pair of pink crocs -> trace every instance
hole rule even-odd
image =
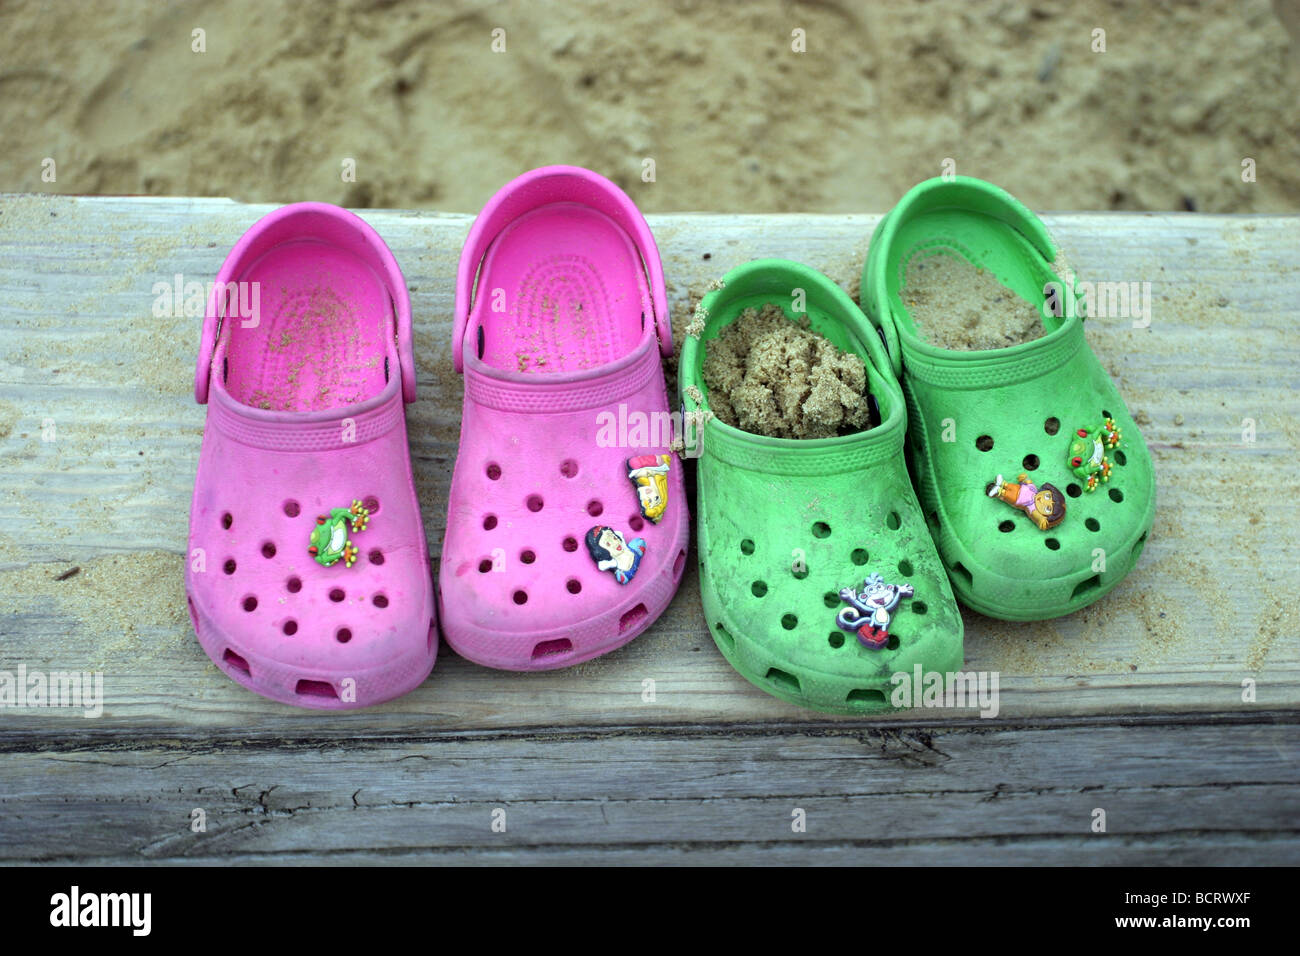
[[[399,696],[423,682],[435,664],[438,630],[428,552],[410,462],[403,405],[416,399],[410,308],[405,281],[388,247],[362,219],[333,205],[306,203],[281,208],[256,223],[231,249],[209,298],[195,381],[195,399],[209,405],[192,506],[186,585],[194,628],[205,651],[234,681],[277,701],[319,708],[363,707]],[[452,359],[466,381],[461,443],[451,487],[440,580],[442,624],[448,641],[463,656],[492,667],[530,671],[565,666],[611,651],[643,632],[672,600],[685,563],[688,519],[680,465],[668,446],[672,439],[660,359],[672,349],[661,264],[653,237],[631,199],[603,177],[572,166],[532,170],[502,189],[481,212],[466,241],[457,280]]]

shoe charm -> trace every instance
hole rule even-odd
[[[641,513],[648,520],[657,524],[662,518],[668,505],[668,474],[671,464],[671,456],[666,454],[633,456],[627,460],[628,476],[632,482],[636,491]]]
[[[999,499],[1022,511],[1043,531],[1056,527],[1063,521],[1066,511],[1065,496],[1053,485],[1045,483],[1040,487],[1031,483],[1026,473],[1020,473],[1019,483],[1005,482],[1000,474],[996,481],[987,487],[987,496]]]
[[[331,566],[342,558],[346,567],[351,567],[356,561],[358,551],[348,537],[349,525],[353,533],[363,531],[368,523],[370,513],[359,500],[354,500],[348,509],[332,508],[328,516],[321,515],[316,517],[316,524],[311,531],[308,551],[318,563],[324,566]]]
[[[911,598],[915,594],[911,584],[894,585],[884,583],[881,574],[873,572],[864,581],[863,591],[859,595],[851,588],[842,588],[838,596],[850,606],[840,609],[835,622],[842,629],[856,632],[860,643],[865,647],[876,649],[884,647],[888,640],[888,629],[892,619],[892,614],[902,598]]]
[[[1112,463],[1106,454],[1106,450],[1115,448],[1120,443],[1121,431],[1111,418],[1106,418],[1103,424],[1094,428],[1090,431],[1083,428],[1077,429],[1070,443],[1068,454],[1069,464],[1076,476],[1087,481],[1086,490],[1092,492],[1099,482],[1108,482],[1112,468]]]
[[[585,537],[586,548],[600,571],[612,571],[619,584],[626,584],[632,580],[645,553],[647,543],[641,538],[634,538],[629,542],[617,531],[607,526],[598,526],[591,527]]]

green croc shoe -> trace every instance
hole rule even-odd
[[[1003,190],[975,178],[926,180],[909,191],[874,231],[862,279],[864,309],[883,336],[907,399],[909,462],[934,538],[960,601],[981,613],[1008,620],[1040,620],[1071,613],[1101,598],[1134,567],[1155,518],[1155,477],[1149,452],[1120,395],[1085,340],[1078,286],[1038,217]],[[929,343],[915,319],[916,301],[905,284],[913,262],[959,266],[985,281],[982,270],[1037,311],[1043,327],[1028,318],[1035,338],[1009,347],[951,351]],[[941,289],[948,304],[964,289]],[[991,328],[1003,314],[987,312]]]
[[[721,287],[705,296],[682,348],[679,375],[687,422],[704,420],[698,435],[697,542],[702,600],[710,630],[722,654],[748,680],[777,697],[821,712],[862,713],[891,709],[895,673],[957,671],[963,662],[962,625],[945,570],[935,550],[907,473],[903,452],[906,417],[903,396],[878,335],[845,292],[817,271],[786,260],[754,260],[726,274]],[[825,438],[772,438],[734,428],[711,414],[704,370],[707,350],[721,348],[717,335],[746,310],[778,305],[787,318],[807,316],[808,328],[865,362],[865,387],[878,409],[879,424],[857,433]]]

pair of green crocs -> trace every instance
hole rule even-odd
[[[1040,220],[1005,191],[977,179],[960,177],[921,182],[880,222],[872,239],[862,278],[863,313],[834,282],[812,269],[785,260],[760,260],[738,267],[701,301],[702,330],[685,338],[679,371],[684,411],[703,422],[698,451],[697,541],[702,599],[709,628],[722,654],[745,678],[780,698],[824,712],[861,713],[890,709],[896,674],[957,672],[963,663],[962,622],[955,599],[986,615],[1009,620],[1039,620],[1071,613],[1101,598],[1134,567],[1154,518],[1155,476],[1146,446],[1121,397],[1085,341],[1078,291]],[[740,430],[710,416],[703,361],[710,342],[745,310],[773,304],[865,363],[868,390],[879,410],[879,424],[854,434],[822,439],[775,439]],[[923,342],[899,292],[914,256],[949,255],[989,272],[1004,286],[1041,310],[1046,335],[1011,347],[977,351],[951,351]]]

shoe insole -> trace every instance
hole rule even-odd
[[[477,324],[479,356],[487,365],[504,370],[539,374],[572,372],[600,366],[627,355],[640,342],[645,321],[653,315],[642,261],[631,239],[609,216],[575,203],[558,203],[536,209],[515,220],[497,237],[486,256],[477,281],[471,328]]]
[[[886,274],[894,315],[916,325],[906,307],[905,282],[909,262],[916,256],[943,254],[964,260],[974,267],[987,270],[999,284],[1042,312],[1045,282],[1058,280],[1043,258],[1026,237],[1001,220],[981,212],[944,207],[918,216],[901,226],[891,247],[899,252],[896,261],[889,263]],[[1054,331],[1060,322],[1049,315],[1044,317],[1046,332]]]
[[[391,297],[377,275],[354,254],[318,240],[300,240],[277,245],[250,266],[239,280],[250,285],[232,291],[222,334],[226,337],[226,388],[235,399],[252,407],[280,411],[320,411],[357,404],[378,395],[386,387],[386,341],[395,334]],[[238,305],[251,306],[255,301],[258,307],[255,324]],[[251,283],[257,283],[257,295],[253,297]]]

